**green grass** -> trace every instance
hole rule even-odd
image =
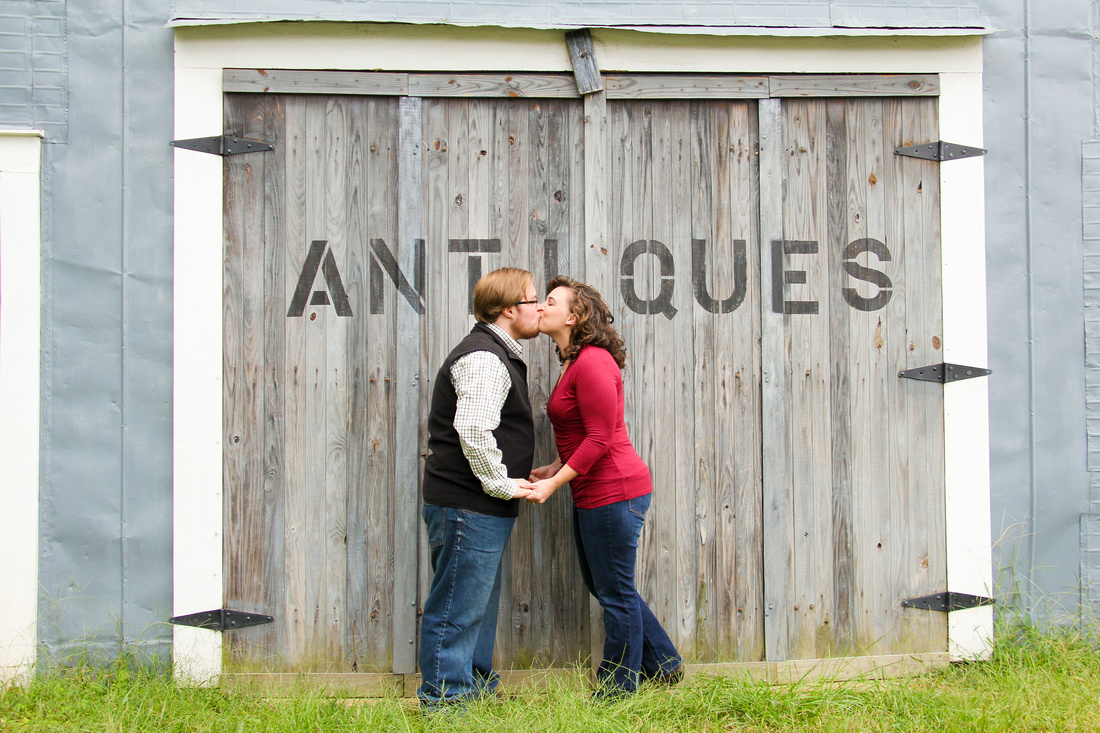
[[[0,731],[211,731],[231,733],[274,731],[520,731],[863,731],[1100,731],[1100,654],[1093,640],[1078,633],[1024,629],[1002,634],[991,661],[960,665],[904,679],[775,685],[730,678],[697,678],[670,691],[650,689],[617,704],[590,705],[585,675],[578,673],[575,680],[553,682],[543,690],[512,689],[513,699],[474,704],[460,714],[423,718],[413,700],[340,700],[304,687],[284,697],[269,697],[243,690],[180,687],[158,672],[135,670],[122,662],[110,667],[81,667],[39,675],[25,687],[0,688]]]

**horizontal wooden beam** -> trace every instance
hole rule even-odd
[[[579,94],[573,76],[566,74],[449,74],[409,74],[409,95],[423,97],[478,97],[547,98],[579,98]]]
[[[864,96],[937,96],[939,92],[938,75],[884,75],[853,74],[849,75],[775,75],[769,77],[769,97],[841,97]]]
[[[548,98],[576,98],[580,96],[575,77],[569,74],[459,74],[263,69],[224,69],[222,89],[226,92],[263,93],[379,95],[425,97]],[[774,97],[933,96],[939,95],[938,75],[882,75],[860,74],[749,76],[737,75],[656,74],[603,75],[603,85],[608,99],[754,99]]]
[[[223,73],[223,92],[294,94],[331,94],[404,96],[409,94],[409,75],[405,73],[269,69],[227,69]]]
[[[608,75],[604,77],[607,99],[703,99],[764,98],[768,96],[769,82],[767,76],[747,76],[719,75],[709,76],[682,74],[650,74],[646,75]]]

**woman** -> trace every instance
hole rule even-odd
[[[599,293],[592,287],[564,276],[551,280],[538,329],[553,339],[564,368],[546,406],[554,429],[559,459],[550,465],[532,470],[533,489],[527,500],[541,504],[566,482],[572,483],[574,537],[583,580],[604,611],[605,641],[603,659],[597,671],[598,697],[615,696],[635,691],[641,680],[673,685],[683,677],[681,656],[635,587],[634,578],[638,539],[650,501],[652,483],[649,469],[634,449],[625,429],[622,369],[626,359],[622,340],[612,326],[613,317]]]

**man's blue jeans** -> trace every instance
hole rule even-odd
[[[589,591],[598,601],[604,612],[605,642],[602,661],[596,673],[601,694],[615,694],[635,691],[640,681],[663,677],[676,671],[682,664],[682,660],[671,640],[635,587],[634,580],[638,540],[651,499],[651,494],[592,509],[573,509],[573,526],[582,578]]]
[[[500,589],[500,570],[502,554],[516,518],[493,516],[466,510],[425,504],[422,513],[426,524],[433,575],[431,587],[423,607],[420,636],[419,663],[422,680],[417,697],[429,707],[466,700],[495,689],[500,679],[492,667]]]

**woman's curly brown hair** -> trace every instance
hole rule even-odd
[[[576,318],[576,322],[571,331],[569,344],[564,353],[557,349],[560,362],[574,360],[584,345],[598,346],[607,350],[615,360],[620,370],[624,367],[626,359],[626,351],[623,340],[612,326],[614,319],[610,309],[598,291],[591,286],[565,276],[557,276],[547,284],[547,293],[558,287],[566,287],[571,291],[572,299],[570,311]]]

